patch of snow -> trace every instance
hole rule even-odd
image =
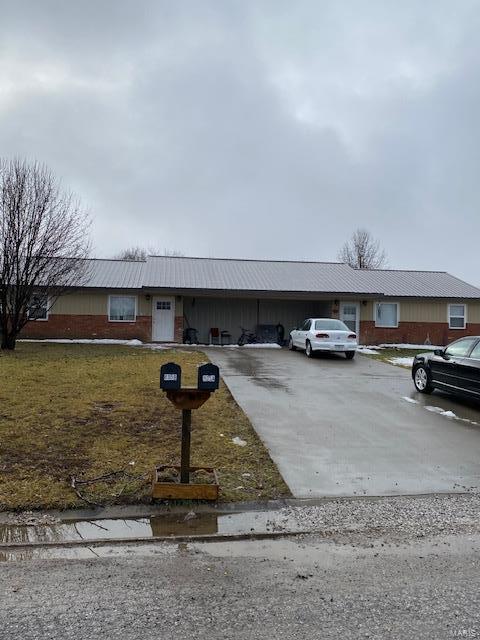
[[[247,446],[247,442],[239,437],[237,436],[233,438],[232,437],[232,442],[236,445],[243,447]]]
[[[446,410],[441,407],[429,405],[427,406],[423,406],[423,410],[424,409],[435,414],[440,415],[449,419],[455,420],[469,424],[478,425],[478,423],[469,419],[459,417],[457,414],[450,410]],[[410,403],[420,405],[420,402],[412,398],[403,395],[402,399]]]
[[[444,409],[440,407],[432,406],[425,406],[425,408],[426,410],[434,413],[441,414],[444,412]]]
[[[413,363],[414,358],[412,357],[392,357],[394,358],[389,358],[388,361],[389,362],[394,365],[400,366],[411,367]]]
[[[447,411],[442,411],[441,415],[445,416],[446,417],[456,419],[457,417],[457,415],[453,412],[449,410],[445,410]]]
[[[479,423],[476,422],[469,419],[463,418],[459,418],[457,415],[457,419],[463,422],[474,425],[478,425]]]
[[[250,344],[246,344],[242,346],[245,348],[267,348],[280,349],[282,348],[279,344],[275,343],[252,343]]]
[[[228,344],[224,345],[212,344],[192,344],[192,345],[180,343],[145,343],[136,339],[127,340],[113,339],[21,339],[17,342],[33,342],[65,344],[87,344],[110,345],[133,346],[141,346],[148,349],[155,350],[159,350],[181,348],[190,348],[194,349],[201,348],[240,348],[238,344]],[[266,348],[281,349],[282,347],[276,343],[254,343],[244,345],[244,348]]]
[[[162,346],[166,348],[187,348],[185,349],[194,348],[192,349],[201,348],[238,348],[238,344],[228,344],[222,345],[218,344],[196,343],[192,344],[180,343],[162,343]]]
[[[258,343],[246,344],[241,347],[237,344],[227,344],[223,345],[215,344],[191,344],[193,345],[178,343],[162,343],[161,348],[191,348],[195,349],[200,348],[202,349],[207,348],[220,348],[224,349],[253,348],[276,349],[281,349],[282,347],[276,343]],[[149,346],[148,344],[143,346]],[[154,347],[156,345],[151,345]]]
[[[375,349],[371,347],[366,347],[360,346],[358,347],[357,348],[357,352],[362,353],[369,355],[380,355],[379,350],[380,349]]]
[[[22,339],[18,342],[36,342],[47,343],[70,344],[88,344],[111,345],[138,346],[145,346],[140,340],[135,339],[129,340],[107,339],[40,339],[36,340],[32,339]]]
[[[384,343],[375,348],[385,348],[410,349],[414,350],[421,349],[426,351],[445,348],[442,346],[426,344],[421,344],[399,343]]]

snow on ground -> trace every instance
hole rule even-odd
[[[199,343],[190,345],[191,344],[173,343],[162,343],[160,347],[165,348],[208,348],[253,348],[276,349],[281,349],[282,347],[276,343],[258,343],[246,344],[241,347],[237,344],[227,344],[223,345],[215,344],[203,344]],[[154,347],[158,345],[152,345]],[[143,345],[146,346],[151,346],[149,345]]]
[[[399,343],[385,343],[373,348],[386,348],[390,349],[393,348],[400,349],[423,350],[427,351],[432,350],[445,348],[442,346],[427,344],[421,344]]]
[[[380,355],[379,348],[374,349],[373,347],[368,347],[360,346],[358,347],[357,348],[357,352],[369,355]]]
[[[30,339],[22,339],[17,342],[37,342],[48,343],[71,344],[89,344],[135,346],[144,346],[143,343],[139,340],[134,339],[130,340],[104,339]]]
[[[251,344],[246,344],[245,343],[244,348],[272,348],[276,349],[280,348],[281,349],[282,347],[276,343],[253,343]]]
[[[457,420],[465,423],[474,425],[478,425],[478,423],[466,418],[462,418],[450,410],[446,410],[441,407],[434,406],[430,405],[427,405],[422,408],[432,413],[435,413],[444,417],[451,419]],[[401,399],[409,403],[420,405],[420,402],[410,397],[404,396]]]
[[[223,345],[213,344],[195,344],[191,345],[179,343],[145,343],[136,339],[129,340],[109,339],[22,339],[17,342],[33,342],[65,344],[93,344],[104,345],[139,346],[150,349],[156,350],[176,348],[203,348],[207,347],[226,348],[240,348],[238,344]],[[251,344],[246,344],[241,348],[268,348],[279,349],[283,347],[275,343],[253,343]]]
[[[436,349],[441,349],[445,348],[442,346],[426,344],[396,343],[383,343],[379,345],[363,345],[358,347],[358,351],[369,354],[378,354],[378,352],[384,349],[415,350],[432,351]]]
[[[397,366],[411,367],[413,363],[414,358],[412,357],[393,357],[386,360],[390,363]]]

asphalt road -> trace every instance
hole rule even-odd
[[[422,638],[449,639],[456,637],[480,638],[480,614],[478,609],[480,536],[472,534],[388,544],[378,539],[329,542],[313,537],[301,540],[173,545],[124,549],[120,556],[85,559],[57,559],[2,563],[0,567],[0,638],[30,640],[92,640],[107,639],[138,640],[200,639],[271,640],[361,638],[406,640]]]
[[[208,356],[219,366],[224,380],[265,443],[295,497],[410,494],[472,490],[480,485],[480,407],[438,393],[428,396],[416,393],[408,370],[358,355],[352,362],[339,355],[308,360],[303,353],[277,349],[225,349],[207,348]],[[440,411],[449,411],[456,415],[442,415]]]

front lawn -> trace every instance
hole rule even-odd
[[[203,353],[177,350],[153,351],[141,348],[91,345],[65,345],[42,343],[19,343],[15,353],[0,353],[0,510],[77,507],[86,505],[71,488],[71,476],[81,480],[96,478],[118,471],[116,475],[89,485],[78,485],[81,495],[94,502],[103,504],[145,502],[150,500],[150,474],[155,464],[179,463],[181,413],[175,410],[159,388],[159,369],[163,363],[173,360],[182,366],[184,384],[195,384],[197,364],[208,360]],[[192,464],[213,466],[217,469],[221,486],[221,500],[248,500],[272,498],[289,495],[288,489],[265,448],[246,417],[222,382],[221,387],[203,407],[192,414]],[[231,442],[237,436],[248,443],[242,447]]]

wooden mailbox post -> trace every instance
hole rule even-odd
[[[217,366],[209,363],[198,367],[198,374],[197,387],[181,387],[181,367],[174,363],[167,363],[161,367],[160,376],[160,387],[166,394],[168,398],[175,408],[182,411],[181,456],[181,462],[180,467],[163,465],[155,469],[153,488],[153,497],[167,499],[207,499],[214,500],[218,498],[218,482],[214,468],[208,467],[190,467],[191,425],[191,411],[202,406],[210,397],[211,393],[218,389],[219,383],[219,370]],[[214,482],[210,484],[190,484],[190,475],[191,471],[204,471],[212,475]],[[161,482],[158,476],[168,468],[180,471],[180,483],[174,482]]]

